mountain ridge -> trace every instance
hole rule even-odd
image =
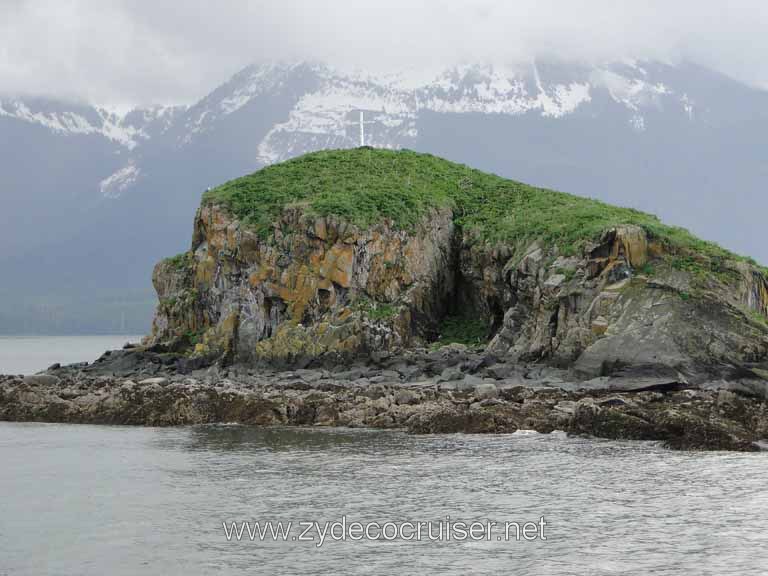
[[[0,115],[39,124],[58,132],[74,134],[99,134],[131,151],[156,135],[153,124],[160,123],[159,134],[167,130],[179,116],[188,132],[180,140],[179,144],[189,143],[205,121],[236,112],[255,97],[271,89],[298,70],[316,74],[325,85],[311,96],[320,108],[384,110],[389,115],[408,115],[421,109],[439,112],[501,114],[515,115],[537,110],[545,117],[559,117],[572,112],[580,105],[590,101],[590,90],[607,89],[613,99],[635,112],[652,103],[658,96],[675,95],[688,116],[692,117],[695,104],[686,93],[672,90],[662,82],[647,82],[648,72],[641,63],[634,62],[582,68],[579,81],[544,83],[535,60],[528,67],[485,64],[447,66],[442,69],[415,69],[408,73],[375,73],[337,68],[320,62],[296,61],[289,63],[253,64],[245,67],[221,86],[191,105],[167,105],[139,106],[121,114],[98,105],[82,104],[66,104],[45,98],[0,98]],[[630,120],[637,129],[642,129],[642,121]],[[45,110],[53,104],[61,110]],[[656,61],[646,65],[661,66]],[[366,91],[365,86],[376,87]],[[39,109],[30,109],[30,103]]]

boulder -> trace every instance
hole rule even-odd
[[[29,375],[24,377],[23,380],[24,384],[31,386],[49,387],[58,385],[61,380],[57,377],[52,375],[46,374],[38,374],[34,375]]]
[[[485,383],[476,384],[474,390],[474,394],[475,398],[480,399],[485,399],[496,398],[498,395],[498,389],[496,385],[492,383],[483,382]]]

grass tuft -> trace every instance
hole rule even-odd
[[[356,303],[355,308],[365,313],[370,320],[377,321],[389,320],[397,316],[399,312],[399,308],[392,304],[384,302],[375,301],[365,297],[360,297]]]
[[[192,252],[184,252],[168,258],[164,260],[167,264],[178,270],[182,270],[186,268],[191,264],[192,260]]]
[[[442,320],[439,330],[439,337],[437,341],[433,343],[432,347],[437,348],[454,343],[464,344],[468,346],[477,346],[486,344],[488,341],[488,326],[483,319],[478,317],[456,316],[448,316]]]

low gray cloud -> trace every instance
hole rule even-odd
[[[768,85],[768,62],[762,57],[768,50],[768,4],[760,0],[744,0],[734,3],[683,0],[634,3],[599,0],[578,3],[568,0],[475,0],[391,0],[382,3],[365,0],[338,0],[331,2],[295,0],[237,2],[118,0],[0,0],[0,92],[48,95],[119,105],[193,101],[251,61],[315,58],[342,65],[391,69],[406,65],[442,65],[465,61],[515,62],[543,55],[586,61],[604,61],[626,57],[673,61],[684,59],[707,65],[752,85]]]

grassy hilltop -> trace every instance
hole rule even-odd
[[[565,253],[574,253],[586,242],[596,239],[605,229],[624,224],[635,224],[645,229],[650,237],[662,243],[672,252],[682,255],[678,265],[695,271],[720,270],[725,260],[751,260],[733,254],[713,243],[700,240],[684,229],[662,224],[656,216],[632,209],[617,207],[596,200],[531,186],[426,154],[405,150],[359,148],[316,152],[262,169],[252,174],[228,182],[206,193],[202,202],[220,202],[264,237],[268,237],[273,223],[285,206],[301,205],[311,214],[340,216],[363,228],[386,218],[405,229],[416,223],[430,208],[448,206],[453,209],[456,224],[487,242],[519,244],[537,239],[558,245]]]

